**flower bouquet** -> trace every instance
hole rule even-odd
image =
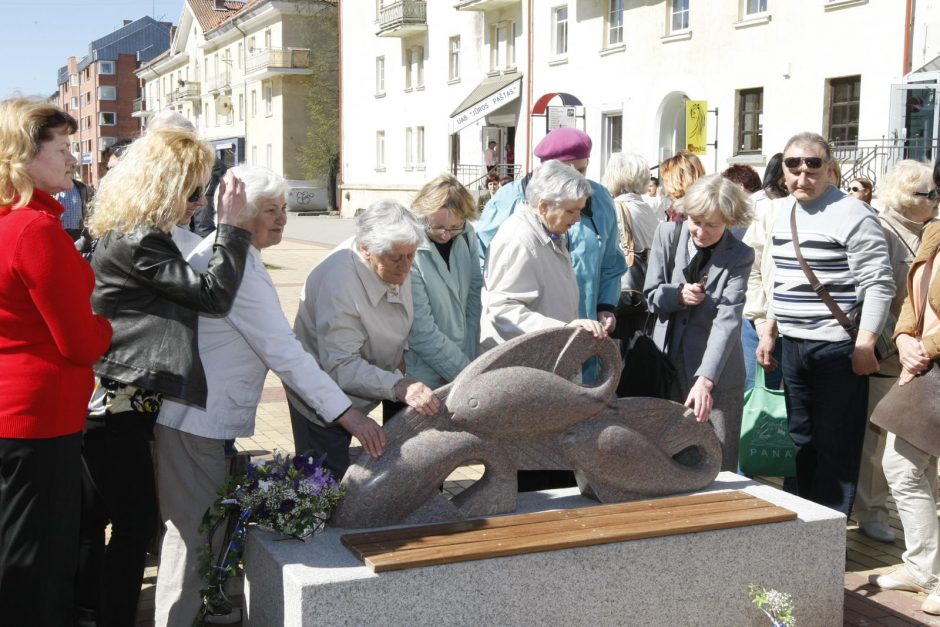
[[[773,627],[793,627],[797,624],[794,612],[794,605],[790,595],[773,589],[768,590],[751,582],[748,586],[748,594],[753,604],[771,619]]]
[[[322,465],[324,457],[297,456],[283,455],[276,450],[272,459],[257,463],[249,463],[243,475],[230,477],[219,491],[219,497],[204,515],[199,531],[206,536],[199,565],[207,587],[202,589],[204,605],[195,624],[201,624],[204,616],[230,604],[224,592],[224,584],[229,577],[238,574],[243,568],[243,550],[247,529],[252,525],[301,540],[306,540],[324,527],[331,513],[343,498],[345,490]],[[221,550],[213,550],[212,539],[224,523],[225,529]]]

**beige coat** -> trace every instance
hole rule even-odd
[[[532,210],[524,205],[501,225],[489,248],[484,276],[485,287],[481,325],[481,352],[527,332],[562,326],[578,318],[579,292],[567,247],[567,237],[563,236],[556,240],[551,239]]]

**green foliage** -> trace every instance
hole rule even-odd
[[[323,2],[310,21],[309,46],[312,50],[311,73],[307,82],[306,103],[308,122],[306,142],[301,148],[298,159],[306,177],[314,180],[318,179],[328,186],[330,207],[336,208],[336,185],[339,169],[339,49],[338,12],[335,1]]]
[[[793,627],[797,624],[794,612],[794,606],[791,596],[773,589],[768,589],[753,583],[748,584],[748,595],[754,605],[770,618],[774,627]]]

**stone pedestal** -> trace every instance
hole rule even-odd
[[[306,544],[254,530],[250,535],[246,552],[247,621],[252,627],[328,624],[434,625],[519,624],[685,625],[764,625],[747,598],[749,581],[792,594],[800,626],[842,624],[845,547],[845,518],[839,513],[728,472],[721,473],[710,490],[739,489],[798,513],[796,521],[577,548],[375,574],[340,544],[339,536],[349,530],[328,529]],[[585,506],[592,503],[571,489],[520,495],[518,513]]]

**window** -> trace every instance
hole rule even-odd
[[[450,37],[449,42],[448,79],[450,81],[457,81],[460,77],[460,36]]]
[[[267,50],[272,49],[272,31],[269,29],[264,32],[265,48]]]
[[[568,36],[568,10],[567,6],[553,8],[552,12],[553,32],[552,51],[555,56],[563,56],[567,54]]]
[[[239,94],[238,101],[238,117],[239,121],[244,121],[244,114],[245,98],[244,94]]]
[[[418,126],[415,131],[416,147],[415,155],[416,157],[416,167],[423,170],[425,166],[425,159],[424,155],[425,151],[424,140],[425,135],[423,126]]]
[[[254,52],[255,50],[255,37],[253,36],[248,39],[248,49],[249,53]]]
[[[209,125],[210,120],[209,113],[209,103],[207,102],[204,106],[205,109],[204,118],[206,126],[207,128]]]
[[[270,80],[263,83],[263,95],[265,116],[271,116],[273,112],[273,84]]]
[[[490,30],[490,67],[491,71],[515,69],[514,43],[515,37],[515,22],[509,21],[496,23],[491,25]]]
[[[422,46],[418,45],[407,48],[405,54],[405,90],[408,91],[414,88],[423,90],[424,84],[423,68],[424,64],[424,50]]]
[[[252,89],[251,96],[251,117],[253,118],[257,116],[257,91]]]
[[[243,43],[239,42],[237,46],[237,67],[241,70],[243,67],[243,55],[244,57]]]
[[[272,144],[266,144],[266,167],[270,169],[272,167],[273,151]]]
[[[78,97],[71,97],[70,100],[70,108],[76,110],[79,108],[79,101]]]
[[[768,9],[768,0],[745,0],[746,5],[745,8],[745,15],[748,16],[764,13],[766,13]]]
[[[413,169],[413,129],[409,127],[405,129],[405,162],[404,164],[405,170],[409,170]]]
[[[607,39],[606,43],[607,47],[617,46],[623,43],[623,0],[609,0],[609,4],[607,20]]]
[[[423,89],[424,85],[424,76],[423,72],[424,62],[424,50],[422,46],[416,46],[415,49],[416,73],[416,88]]]
[[[380,56],[376,57],[375,68],[375,95],[385,95],[385,56]]]
[[[858,139],[859,111],[861,76],[852,76],[838,79],[830,79],[829,118],[829,141],[837,145],[855,145]]]
[[[376,132],[376,170],[385,170],[385,132],[380,130]]]
[[[98,62],[98,73],[102,75],[111,75],[115,74],[115,61],[111,60],[102,60]]]
[[[98,122],[99,126],[111,126],[116,125],[116,113],[112,112],[100,112],[98,118]]]
[[[257,147],[256,145],[252,145],[251,150],[251,164],[254,165],[260,165],[258,164],[257,153]]]
[[[689,29],[690,20],[689,19],[689,0],[670,0],[670,28],[671,32],[676,32]]]
[[[69,79],[70,86],[78,86],[79,84],[79,77],[77,73],[75,74],[70,74]]]
[[[758,153],[762,150],[762,106],[763,88],[742,90],[738,91],[737,116],[737,144],[735,154]]]
[[[409,92],[412,88],[412,83],[413,81],[412,76],[413,56],[414,52],[412,48],[408,48],[405,52],[405,90]]]
[[[98,100],[116,100],[116,87],[112,86],[99,86],[98,91]]]
[[[622,113],[612,113],[603,115],[603,156],[602,169],[606,169],[606,165],[611,154],[622,152],[622,147],[623,125]]]

